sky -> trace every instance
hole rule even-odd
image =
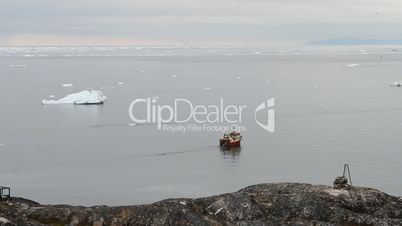
[[[312,41],[335,38],[402,39],[402,0],[235,0],[0,0],[0,46],[20,45],[24,46],[41,45],[215,45],[260,46],[301,44]]]

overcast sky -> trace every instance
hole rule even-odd
[[[301,44],[309,41],[334,38],[358,38],[391,39],[402,38],[402,0],[0,0],[0,45],[158,45],[260,45]]]

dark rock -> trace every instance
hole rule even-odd
[[[340,177],[336,177],[335,181],[333,183],[335,189],[349,189],[352,187],[348,184],[348,180],[347,178],[343,176],[338,176]]]
[[[276,184],[263,184],[251,186],[234,193],[224,194],[205,198],[193,199],[169,199],[146,205],[114,207],[103,206],[85,207],[62,205],[41,205],[28,200],[14,198],[8,202],[1,202],[0,207],[0,225],[91,225],[97,226],[106,225],[246,225],[319,225],[323,226],[344,225],[402,225],[402,199],[392,196],[371,188],[351,187],[347,190],[343,189],[335,189],[328,186],[293,183],[278,183]],[[9,223],[3,223],[1,219],[6,219]]]

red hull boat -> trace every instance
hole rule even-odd
[[[232,132],[228,134],[224,134],[224,137],[220,139],[220,146],[223,147],[231,148],[234,147],[240,147],[241,142],[242,138],[242,136],[237,132]]]

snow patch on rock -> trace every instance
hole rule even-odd
[[[349,195],[349,192],[347,190],[335,189],[329,188],[331,189],[328,189],[324,190],[324,192],[332,196],[336,196],[336,197],[340,195]]]
[[[4,224],[9,223],[11,222],[7,219],[3,217],[0,217],[0,223]]]

